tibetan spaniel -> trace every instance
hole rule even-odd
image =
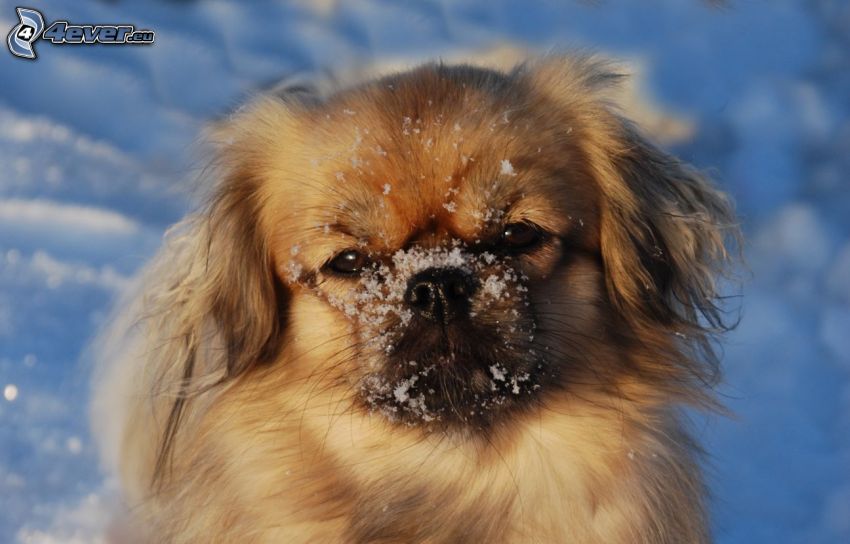
[[[710,388],[718,376],[714,342],[725,327],[716,280],[726,270],[737,228],[727,198],[696,172],[653,145],[611,105],[609,92],[621,77],[594,57],[558,57],[533,60],[506,72],[461,65],[430,64],[324,94],[296,88],[261,96],[211,129],[215,158],[202,179],[208,193],[204,206],[170,231],[161,250],[103,337],[95,408],[106,455],[118,473],[126,509],[123,532],[137,542],[408,543],[704,543],[710,540],[697,447],[682,420],[682,407],[714,407]]]

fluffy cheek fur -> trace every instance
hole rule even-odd
[[[559,362],[556,366],[558,377],[555,382],[576,394],[583,385],[597,387],[612,380],[601,378],[605,366],[614,362],[611,372],[620,372],[622,362],[610,356],[613,350],[610,324],[611,308],[606,303],[604,295],[604,278],[597,257],[580,255],[572,258],[570,264],[559,268],[537,290],[533,291],[532,301],[538,321],[538,341],[547,358]]]

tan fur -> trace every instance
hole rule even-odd
[[[296,91],[260,98],[213,130],[218,147],[208,205],[176,228],[140,283],[139,294],[104,338],[96,423],[118,428],[119,443],[104,446],[121,479],[135,534],[144,542],[440,542],[701,543],[710,541],[696,449],[676,413],[680,405],[712,406],[706,387],[717,376],[710,339],[722,326],[713,283],[726,258],[725,242],[735,232],[727,201],[696,173],[647,143],[606,101],[606,93],[617,78],[606,64],[592,59],[552,57],[525,64],[506,74],[467,67],[426,66],[322,97]],[[363,405],[357,394],[368,369],[388,364],[379,354],[361,351],[358,326],[334,301],[353,296],[348,281],[328,276],[322,266],[336,253],[353,246],[383,257],[412,244],[427,248],[445,247],[452,239],[493,241],[504,224],[529,220],[555,235],[541,250],[510,262],[528,278],[527,305],[503,301],[488,310],[497,324],[534,320],[536,333],[530,343],[549,366],[531,400],[469,426],[436,422],[405,425]],[[490,208],[505,209],[505,218],[482,220]],[[499,169],[509,159],[513,174]]]

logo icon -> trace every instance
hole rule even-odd
[[[11,30],[7,38],[8,48],[13,55],[24,59],[35,60],[37,56],[34,46],[37,40],[42,40],[55,44],[92,45],[100,44],[113,45],[149,45],[154,43],[155,35],[154,30],[138,29],[132,24],[96,24],[76,25],[64,20],[53,21],[47,27],[42,13],[34,9],[21,7],[16,7],[20,23]]]
[[[17,7],[17,12],[20,23],[11,30],[7,38],[8,47],[12,54],[19,57],[27,59],[35,59],[37,55],[34,48],[34,42],[40,37],[45,25],[43,17],[39,11],[28,8]]]

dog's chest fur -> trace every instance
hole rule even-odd
[[[245,534],[247,524],[258,542],[436,542],[655,542],[702,542],[701,528],[688,520],[699,520],[700,505],[694,503],[688,458],[656,437],[636,433],[636,425],[591,408],[575,414],[576,406],[559,406],[558,410],[574,410],[568,415],[554,411],[520,424],[510,437],[468,440],[433,437],[422,438],[412,431],[393,429],[374,416],[348,415],[332,418],[308,412],[291,428],[274,427],[279,436],[271,440],[265,433],[239,437],[236,433],[216,458],[232,460],[222,469],[229,494],[252,507],[248,513],[221,512],[220,519],[232,519],[233,536]],[[227,500],[221,508],[241,508]],[[679,432],[673,427],[667,430],[673,437]]]

